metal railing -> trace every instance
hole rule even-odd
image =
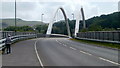
[[[3,39],[7,37],[9,33],[11,36],[20,35],[24,35],[29,34],[27,35],[33,34],[37,34],[34,32],[20,32],[8,31],[0,31],[1,38],[0,39]]]
[[[5,42],[6,39],[5,39],[9,33],[11,35],[10,39],[11,37],[12,43],[13,43],[20,40],[28,39],[32,38],[36,38],[37,35],[35,33],[29,32],[17,32],[16,36],[14,33],[16,32],[2,32],[4,33],[0,32],[4,35],[1,36],[5,36],[1,38],[4,38],[0,40],[0,50],[2,50],[4,48]]]
[[[95,31],[91,32],[81,32],[77,34],[77,38],[87,40],[99,41],[104,42],[118,43],[120,43],[120,31]]]

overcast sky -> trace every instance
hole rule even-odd
[[[42,12],[44,14],[43,19],[43,21],[48,23],[49,22],[50,22],[52,18],[54,15],[54,14],[58,7],[63,7],[65,11],[67,16],[69,19],[73,19],[72,14],[73,12],[75,16],[76,19],[76,15],[77,17],[81,7],[82,6],[84,10],[85,16],[86,19],[90,18],[94,16],[98,16],[102,14],[109,14],[115,12],[119,11],[118,10],[118,4],[119,0],[98,0],[100,1],[96,0],[51,0],[53,1],[49,0],[16,0],[17,2],[17,18],[20,18],[24,20],[35,21],[41,21],[41,16]],[[2,2],[0,4],[0,18],[14,18],[14,0],[2,0]],[[56,20],[60,20],[64,18],[63,17],[61,11],[59,11],[56,17]]]

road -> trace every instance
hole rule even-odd
[[[106,48],[96,46],[88,44],[82,43],[77,42],[69,40],[68,38],[38,38],[40,39],[35,39],[19,42],[17,43],[12,46],[12,50],[13,50],[11,54],[7,55],[3,55],[3,66],[44,66],[42,67],[47,66],[118,66],[118,52],[119,51]]]

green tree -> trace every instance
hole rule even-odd
[[[28,26],[20,26],[16,27],[14,26],[10,26],[6,28],[3,30],[8,31],[16,31],[14,30],[23,32],[26,31],[30,31],[28,32],[34,31],[32,27]]]

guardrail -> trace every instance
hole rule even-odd
[[[1,34],[0,39],[3,39],[7,37],[9,33],[11,36],[21,35],[25,35],[30,34],[28,35],[33,34],[37,34],[34,32],[20,32],[8,31],[0,31],[0,36]]]
[[[36,38],[36,34],[27,34],[25,35],[18,35],[10,37],[12,41],[12,43],[17,42],[15,41],[21,40],[33,38]],[[0,42],[0,50],[2,50],[3,49],[5,45],[5,40],[7,39],[1,39]]]
[[[97,41],[103,42],[116,43],[120,43],[120,31],[95,31],[91,32],[83,32],[77,33],[77,37],[75,38],[80,39],[86,40]]]

